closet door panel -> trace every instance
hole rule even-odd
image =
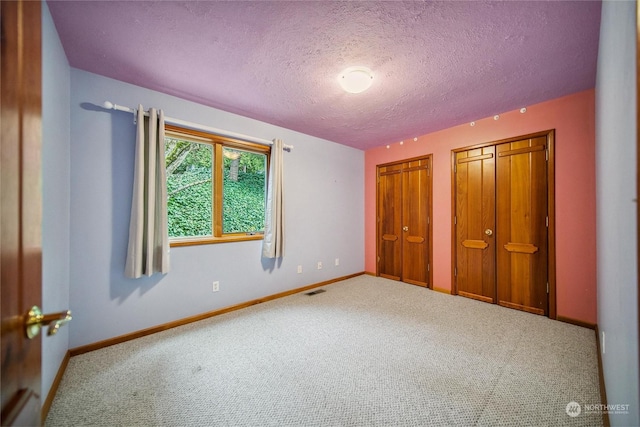
[[[380,276],[400,281],[402,273],[402,165],[379,166],[378,173],[378,271]]]
[[[403,255],[402,280],[408,283],[428,287],[429,239],[430,189],[430,180],[429,159],[421,159],[405,163],[403,170],[403,198],[403,216],[402,247]]]
[[[495,244],[493,235],[495,226],[495,147],[491,146],[456,153],[456,252],[457,256],[456,269],[457,294],[489,302],[495,302]]]
[[[546,136],[497,145],[497,276],[498,304],[542,315],[548,314],[547,282],[548,272],[547,223],[547,181]]]

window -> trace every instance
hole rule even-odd
[[[166,125],[165,151],[167,174],[168,220],[169,235],[171,246],[262,239],[264,227],[269,146],[254,144],[192,130]]]

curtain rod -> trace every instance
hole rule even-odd
[[[273,145],[272,141],[217,128],[206,126],[199,124],[165,116],[165,122],[175,125],[183,126],[191,129],[209,132],[217,135],[224,136],[264,145]],[[132,108],[115,104],[109,101],[105,101],[103,104],[103,108],[127,112],[134,114],[134,121],[137,109]],[[288,151],[292,150],[294,146],[285,144],[284,149]],[[148,116],[148,112],[144,111],[145,116]]]

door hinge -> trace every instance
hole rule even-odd
[[[458,277],[457,276],[457,268],[454,268],[454,276]]]
[[[546,149],[545,152],[545,160],[548,161],[549,153],[548,149]]]
[[[430,264],[428,264],[427,266],[427,270],[429,273],[430,269]]]
[[[430,217],[427,217],[427,225],[431,224],[430,223]]]
[[[547,281],[547,290],[546,288],[547,291],[547,295],[549,292],[549,284]]]
[[[457,166],[454,162],[454,173],[458,172],[457,171]]]
[[[377,262],[380,262],[380,258],[379,255],[377,258]]]
[[[546,220],[546,227],[549,227],[549,218],[547,215]]]
[[[454,225],[457,225],[457,216],[454,216]]]

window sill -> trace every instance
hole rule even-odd
[[[170,240],[170,247],[186,246],[199,245],[212,244],[225,243],[246,241],[263,240],[264,236],[263,234],[247,235],[249,234],[231,234],[220,237],[212,237],[212,236],[193,238],[175,238]]]

